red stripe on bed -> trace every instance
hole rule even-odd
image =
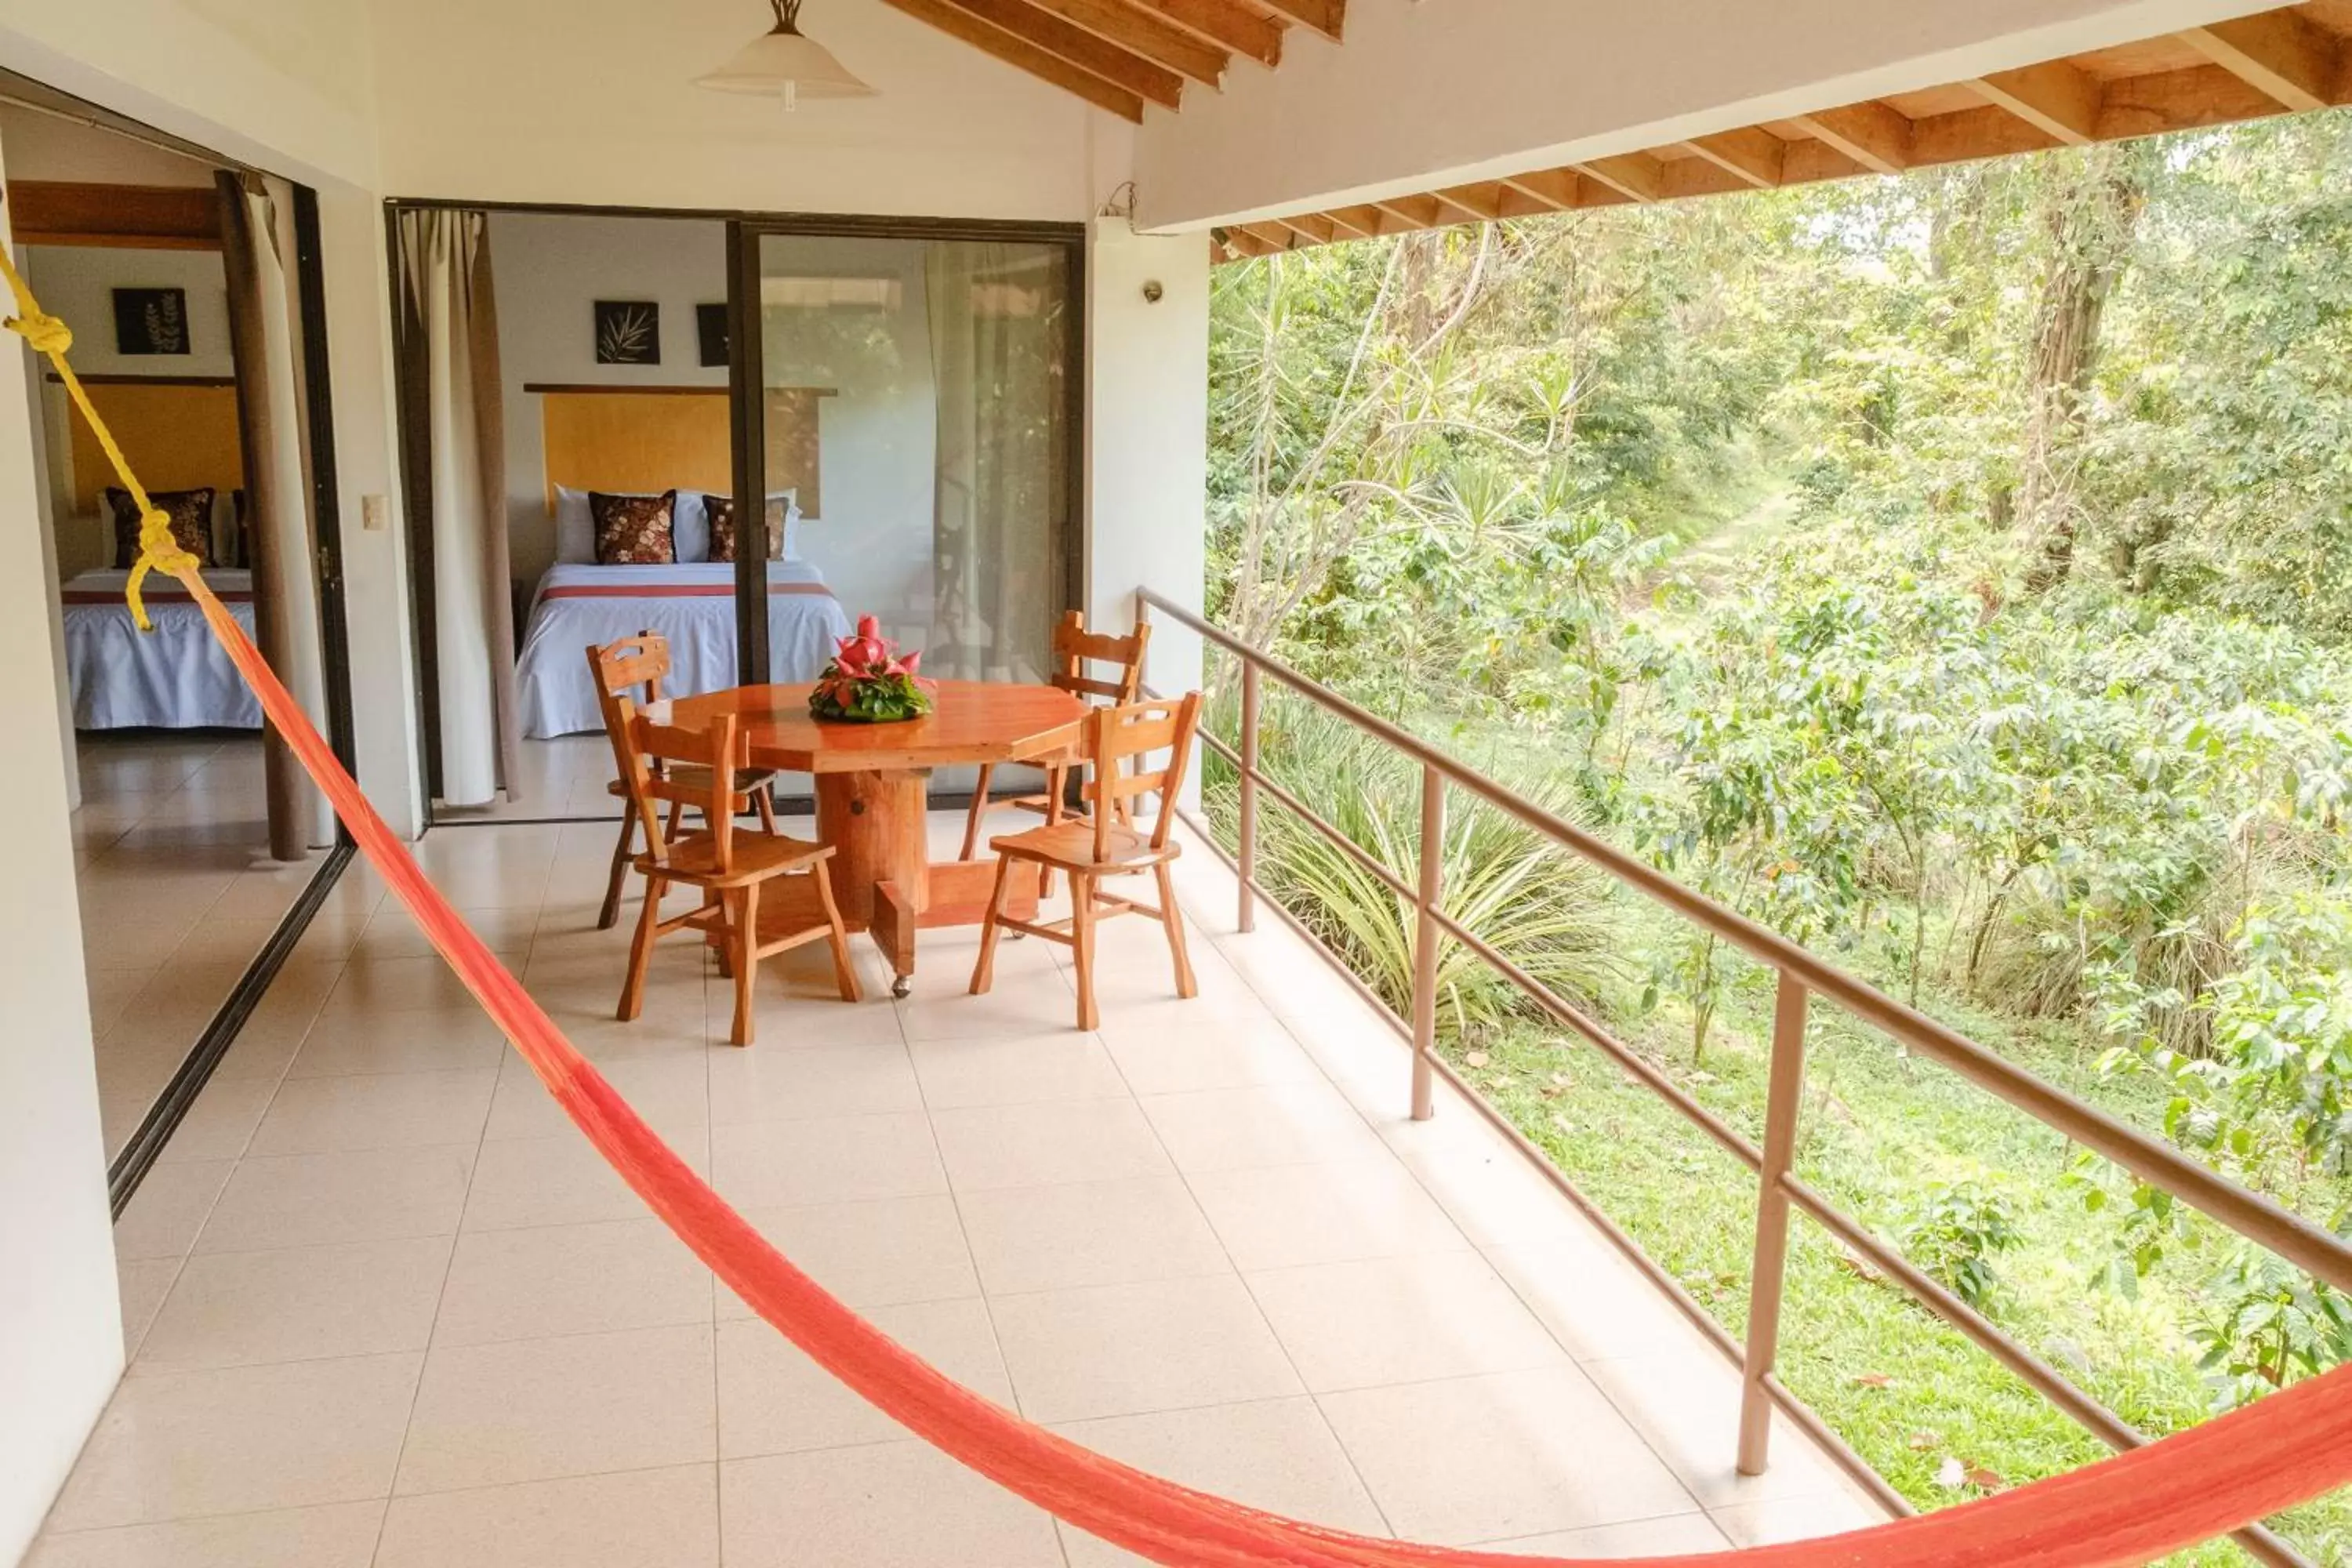
[[[545,599],[592,597],[630,598],[693,596],[732,597],[736,587],[730,584],[673,584],[609,585],[595,584],[558,586],[547,589],[541,596]],[[830,589],[820,584],[778,584],[770,585],[770,595],[800,595],[832,597]]]

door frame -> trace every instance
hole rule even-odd
[[[356,730],[350,679],[349,629],[342,569],[342,544],[318,192],[307,184],[281,175],[292,188],[296,257],[290,278],[301,335],[314,554],[311,565],[319,595],[327,738],[333,754],[347,771],[356,770]],[[334,844],[160,1090],[122,1147],[108,1159],[109,1204],[118,1218],[194,1104],[357,851],[348,828],[338,817]],[[219,169],[272,174],[21,73],[0,68],[0,96],[85,124],[91,130],[163,148]]]
[[[428,437],[424,427],[419,361],[413,332],[404,331],[407,309],[400,248],[399,216],[411,211],[457,210],[543,216],[713,221],[724,224],[730,354],[729,402],[732,483],[736,495],[765,495],[765,449],[761,399],[751,395],[764,374],[761,334],[751,329],[758,320],[760,241],[767,236],[954,241],[1020,241],[1060,247],[1067,258],[1069,373],[1064,382],[1071,458],[1066,472],[1063,609],[1084,607],[1087,471],[1090,432],[1087,420],[1087,227],[1076,222],[776,212],[754,209],[469,200],[446,197],[387,197],[383,205],[394,350],[394,378],[410,581],[410,634],[417,677],[415,717],[425,771],[423,817],[425,826],[513,826],[588,820],[565,816],[492,817],[437,821],[439,707],[433,632],[431,513]],[[739,672],[768,668],[765,559],[738,552],[736,587]],[[939,795],[935,807],[960,809],[969,805],[969,793]]]

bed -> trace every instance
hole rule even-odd
[[[670,639],[672,665],[665,693],[688,696],[738,684],[733,563],[711,560],[707,496],[726,493],[732,479],[731,435],[725,386],[603,387],[525,384],[525,392],[540,397],[545,515],[553,526],[553,563],[535,585],[516,668],[521,733],[533,741],[601,731],[604,723],[583,650],[648,629]],[[771,666],[764,678],[781,682],[814,680],[853,626],[819,570],[800,557],[795,541],[803,510],[814,511],[818,389],[773,389],[768,412],[770,499],[785,511],[779,557],[768,561]],[[599,564],[590,494],[637,497],[666,494],[671,499],[673,563]]]
[[[125,570],[83,572],[68,580],[61,591],[63,632],[75,726],[81,730],[110,730],[138,727],[260,729],[260,706],[212,635],[196,605],[176,584],[160,574],[150,574],[142,589],[154,632],[139,633],[124,601]],[[201,574],[249,636],[255,631],[250,571],[207,568]]]
[[[534,595],[517,673],[523,734],[536,740],[603,729],[602,716],[584,654],[585,648],[650,629],[669,638],[672,666],[665,694],[692,695],[738,684],[733,563],[728,562],[663,565],[601,565],[558,563],[543,575]],[[771,666],[767,679],[781,682],[813,681],[852,626],[816,568],[799,561],[771,560],[768,565]]]

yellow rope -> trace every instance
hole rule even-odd
[[[140,518],[140,553],[130,573],[124,593],[135,623],[142,632],[153,629],[143,603],[142,584],[149,571],[160,571],[185,583],[196,575],[200,563],[196,557],[179,547],[168,514],[154,507],[67,359],[73,339],[65,321],[43,312],[4,245],[0,245],[0,271],[13,293],[19,312],[0,324],[22,335],[31,347],[47,359],[96,437],[111,467],[138,508]]]

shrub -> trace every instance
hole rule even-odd
[[[1539,981],[1570,998],[1590,998],[1619,970],[1622,918],[1606,877],[1534,829],[1454,793],[1442,848],[1443,910]],[[1260,795],[1259,879],[1390,1005],[1402,1015],[1411,1007],[1415,910],[1408,901],[1269,796]],[[1262,726],[1260,764],[1409,887],[1417,883],[1421,785],[1419,766],[1336,719],[1311,710]],[[1444,940],[1438,967],[1440,1033],[1459,1039],[1536,1010],[1518,990],[1465,947]],[[1213,821],[1229,846],[1237,816],[1238,778],[1220,762],[1204,771],[1204,790]],[[1538,805],[1572,818],[1571,792],[1555,782],[1520,788]]]

